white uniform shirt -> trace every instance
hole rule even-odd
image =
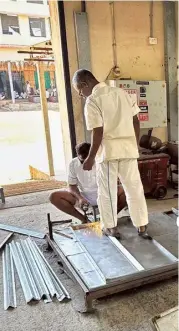
[[[97,203],[97,192],[96,173],[96,169],[95,164],[93,167],[91,171],[84,171],[83,168],[83,163],[82,165],[78,158],[73,158],[69,166],[68,183],[70,185],[77,185],[80,192],[83,197],[86,198],[91,205],[96,205]]]
[[[85,106],[85,116],[87,129],[92,130],[95,128],[103,126],[103,139],[97,155],[97,162],[101,162],[114,159],[135,158],[139,158],[138,148],[133,125],[133,116],[137,114],[140,110],[135,101],[133,101],[129,94],[123,90],[119,88],[109,86],[104,83],[99,83],[94,87],[91,95],[87,98]]]

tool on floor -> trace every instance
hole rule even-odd
[[[60,235],[69,239],[73,239],[73,237],[69,235],[62,232],[60,231],[62,230],[57,230],[59,229],[53,231],[58,234],[59,235]]]

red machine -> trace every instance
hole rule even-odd
[[[145,194],[149,193],[153,195],[156,199],[161,199],[165,197],[167,193],[167,169],[169,161],[169,156],[166,154],[163,153],[159,154],[145,155],[141,154],[139,159],[138,160],[139,169],[144,189]]]

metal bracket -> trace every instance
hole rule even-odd
[[[72,219],[67,220],[55,221],[51,221],[51,218],[50,213],[47,213],[48,227],[48,231],[50,239],[53,240],[53,225],[58,225],[56,224],[60,225],[70,223],[72,222]]]

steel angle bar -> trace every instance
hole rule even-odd
[[[4,309],[6,310],[10,307],[14,308],[17,307],[16,298],[15,284],[14,273],[14,269],[12,257],[9,245],[6,245],[5,249],[3,252],[2,258],[3,260],[3,274],[4,294]]]
[[[21,246],[24,254],[26,258],[26,260],[28,260],[29,267],[33,276],[35,282],[38,289],[39,294],[42,299],[44,299],[44,302],[47,303],[52,302],[51,297],[50,299],[49,291],[40,272],[37,262],[34,258],[33,254],[27,240],[21,240]]]
[[[36,243],[31,241],[31,242],[34,247],[34,248],[41,259],[42,262],[46,268],[53,283],[56,290],[56,296],[59,301],[62,301],[66,296],[69,300],[70,298],[70,297],[64,286],[62,284],[56,275],[53,270],[50,266],[42,253],[36,244]],[[31,240],[29,239],[28,239],[29,241]]]
[[[43,262],[47,269],[51,278],[58,293],[57,299],[60,301],[62,301],[64,297],[64,296],[69,299],[70,299],[69,293],[68,293],[66,289],[58,278],[57,276],[47,261],[42,253],[38,247],[36,243],[31,241],[29,237],[27,240],[28,241],[30,241],[32,245]]]
[[[33,295],[33,298],[36,300],[40,300],[41,298],[37,287],[32,274],[25,256],[24,254],[21,246],[20,243],[17,242],[16,245],[18,252],[24,268],[25,270],[26,276]]]
[[[122,244],[114,237],[110,236],[108,237],[111,241],[123,254],[133,265],[138,271],[142,271],[146,269],[135,259],[135,258]]]
[[[17,233],[29,236],[35,237],[41,239],[43,239],[45,236],[45,234],[29,229],[13,226],[5,224],[0,223],[0,229],[8,231]]]
[[[153,244],[166,256],[172,261],[170,262],[177,262],[178,260],[178,258],[176,257],[171,253],[163,246],[157,241],[154,239],[153,240]]]
[[[56,290],[51,278],[47,269],[45,265],[43,260],[42,260],[35,247],[29,237],[27,240],[30,248],[32,252],[33,256],[37,263],[39,268],[39,270],[47,287],[49,291],[51,296],[54,297],[56,293]]]
[[[54,280],[57,284],[60,290],[63,291],[63,292],[68,299],[70,299],[69,293],[68,293],[66,289],[57,276],[47,261],[42,253],[34,241],[34,244],[37,250],[47,267],[50,273],[53,277]]]
[[[0,244],[0,251],[3,247],[4,248],[5,245],[13,235],[13,233],[9,233]]]
[[[53,275],[53,274],[50,273],[50,270],[48,270],[49,273],[53,283],[56,289],[56,297],[58,301],[63,301],[66,297],[65,293],[64,293],[58,283]]]
[[[30,283],[30,278],[28,272],[27,268],[26,270],[26,265],[24,265],[24,263],[22,259],[18,249],[14,241],[8,245],[10,245],[10,250],[15,264],[16,268],[20,281],[23,291],[25,298],[25,299],[27,303],[34,299],[37,299],[34,297],[34,293],[32,287]]]

